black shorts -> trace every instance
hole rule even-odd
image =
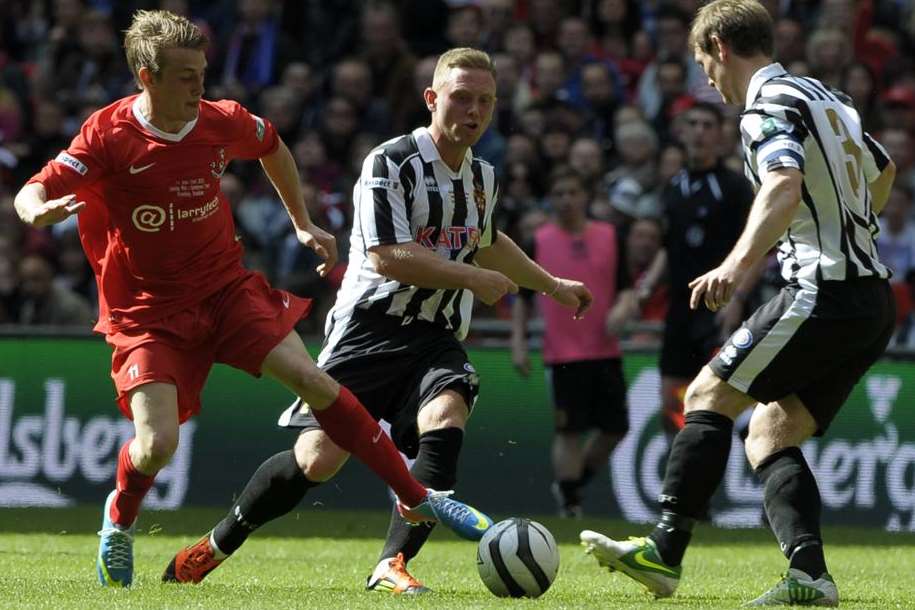
[[[626,389],[620,358],[573,362],[549,366],[546,372],[556,413],[556,432],[583,432],[595,428],[603,432],[625,435],[629,428]]]
[[[357,319],[351,320],[339,337],[335,336],[333,346],[326,346],[318,360],[322,369],[357,396],[375,420],[385,419],[391,426],[391,436],[398,449],[410,458],[414,458],[418,450],[417,413],[429,402],[448,388],[463,394],[469,409],[473,408],[478,394],[479,378],[464,349],[453,333],[435,325],[421,321],[402,326],[399,319],[381,314],[360,313]],[[310,411],[300,409],[300,401],[296,401],[280,417],[278,423],[281,427],[308,429],[320,428],[320,424]]]
[[[789,285],[756,311],[727,341],[721,350],[709,364],[715,374],[732,386],[761,403],[768,403],[796,394],[817,422],[819,436],[824,433],[855,385],[873,363],[883,354],[894,329],[895,305],[888,282],[873,277],[844,282],[823,282],[817,291]]]
[[[665,377],[674,377],[693,379],[714,354],[721,345],[721,330],[715,319],[715,314],[703,308],[694,311],[689,309],[688,302],[671,301],[665,321],[659,366],[661,375]]]

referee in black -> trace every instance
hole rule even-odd
[[[743,321],[747,296],[755,284],[763,265],[758,265],[746,275],[729,304],[717,311],[689,308],[690,281],[720,265],[736,242],[745,224],[753,198],[752,186],[745,177],[724,166],[721,149],[723,117],[720,107],[709,102],[697,102],[686,113],[682,138],[687,158],[687,167],[674,176],[662,192],[661,205],[666,227],[665,244],[646,276],[635,288],[640,303],[651,295],[665,271],[669,288],[669,305],[665,323],[659,367],[661,378],[662,426],[671,439],[683,426],[683,400],[687,386],[720,347],[726,338]]]
[[[747,457],[763,485],[765,510],[772,530],[789,563],[786,575],[749,606],[806,605],[838,607],[838,588],[827,570],[820,528],[821,501],[816,480],[799,447],[811,436],[824,434],[857,382],[884,351],[894,329],[895,309],[886,266],[878,259],[875,241],[876,217],[887,200],[896,169],[883,148],[863,130],[860,117],[849,97],[812,78],[795,76],[773,61],[772,17],[758,0],[715,0],[699,9],[690,31],[690,49],[725,102],[743,107],[740,123],[746,173],[758,189],[747,223],[738,241],[721,265],[691,281],[690,307],[718,311],[732,299],[740,279],[776,244],[785,288],[755,312],[690,384],[686,395],[685,424],[673,442],[660,498],[661,519],[648,537],[621,542],[588,530],[581,532],[581,540],[600,562],[637,580],[658,598],[672,595],[680,581],[683,559],[695,520],[703,514],[725,471],[736,415],[755,404],[745,448]]]

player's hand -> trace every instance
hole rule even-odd
[[[714,312],[725,306],[730,300],[742,275],[741,271],[726,259],[720,266],[706,273],[690,282],[688,287],[691,289],[690,308],[695,311],[702,300],[710,311]]]
[[[581,319],[586,311],[590,308],[593,298],[592,294],[586,286],[580,282],[563,278],[557,278],[558,284],[553,291],[548,295],[563,306],[576,309],[573,315],[573,319]]]
[[[325,277],[333,268],[337,262],[338,256],[336,241],[334,236],[312,223],[305,228],[296,230],[297,239],[304,245],[310,248],[323,259],[322,263],[318,265],[317,270],[321,277]]]
[[[60,198],[49,200],[38,206],[33,208],[31,220],[26,222],[35,227],[43,227],[60,222],[72,215],[77,213],[86,206],[86,202],[82,201],[76,202],[76,194],[70,194]]]
[[[472,291],[481,301],[487,305],[492,305],[508,293],[516,294],[518,291],[518,285],[500,272],[482,268],[479,268],[474,276],[472,284],[470,287]]]

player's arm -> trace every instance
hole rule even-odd
[[[14,199],[14,207],[21,220],[27,224],[39,228],[60,222],[84,208],[86,204],[84,201],[76,201],[76,194],[69,194],[59,198],[48,200],[45,186],[39,182],[31,182],[22,187]]]
[[[890,160],[887,165],[874,181],[869,184],[872,196],[872,208],[875,214],[880,214],[886,203],[889,197],[896,174],[896,165]]]
[[[589,290],[580,282],[554,276],[549,273],[529,257],[506,235],[500,231],[489,247],[481,248],[477,253],[475,260],[480,266],[502,273],[521,286],[543,293],[565,306],[576,309],[573,317],[579,319],[590,306],[593,298]]]
[[[763,258],[787,230],[797,211],[801,198],[803,175],[799,169],[792,167],[780,167],[764,173],[762,183],[751,208],[747,223],[735,246],[719,267],[690,282],[691,294],[690,307],[695,310],[702,299],[711,311],[716,311],[729,301],[735,289],[754,265]]]
[[[419,244],[411,241],[396,244],[371,246],[368,251],[368,257],[377,273],[404,284],[433,289],[469,289],[482,301],[488,305],[493,304],[506,294],[518,292],[518,286],[503,274],[466,264],[444,259]]]
[[[335,237],[313,223],[306,208],[299,175],[294,159],[283,141],[278,138],[278,144],[273,152],[260,158],[261,165],[277,192],[292,221],[298,240],[304,245],[313,249],[324,261],[317,269],[321,276],[326,276],[336,263],[338,256]]]

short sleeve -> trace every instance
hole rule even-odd
[[[55,199],[78,191],[95,183],[109,172],[103,137],[91,116],[83,125],[80,131],[73,139],[67,149],[62,151],[27,182],[30,183],[41,183],[45,188],[48,199]]]
[[[279,140],[278,134],[270,121],[251,113],[245,108],[236,102],[225,101],[231,123],[231,132],[233,136],[227,148],[227,155],[233,159],[259,159],[270,154],[276,150]]]
[[[356,190],[356,214],[360,221],[366,248],[382,245],[389,245],[413,241],[406,206],[404,185],[399,179],[397,169],[380,149],[370,154],[365,160]]]
[[[863,169],[867,182],[872,182],[877,179],[887,166],[891,160],[888,153],[882,145],[873,138],[867,132],[863,132],[863,139],[865,146],[862,152],[862,159]]]
[[[750,164],[761,179],[765,173],[782,168],[794,168],[804,173],[805,156],[804,143],[808,133],[798,110],[778,99],[761,98],[742,116],[740,126],[744,141],[749,150]]]

